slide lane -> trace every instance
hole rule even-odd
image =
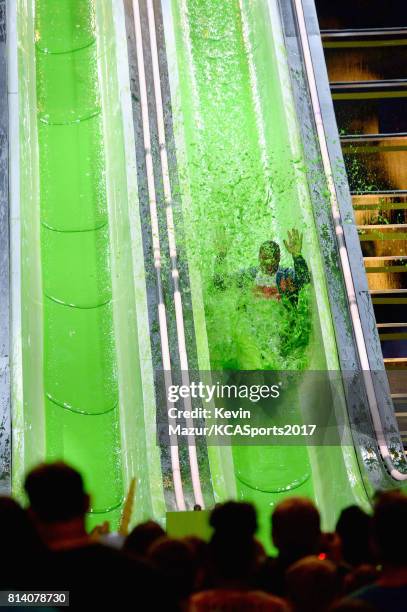
[[[109,261],[109,239],[101,99],[97,68],[97,46],[93,2],[37,0],[35,19],[37,98],[40,184],[41,254],[44,306],[44,372],[46,451],[46,459],[63,458],[81,469],[86,481],[92,483],[93,495],[91,513],[111,515],[120,511],[124,494],[120,453],[120,438],[115,346],[113,330],[112,292]]]
[[[109,520],[112,528],[117,527],[130,482],[136,478],[133,521],[153,516],[164,521],[165,511],[159,450],[155,442],[155,402],[138,198],[136,166],[128,79],[128,64],[123,12],[118,3],[81,0],[37,0],[34,4],[21,0],[17,7],[20,142],[13,155],[18,156],[20,178],[21,260],[14,263],[21,268],[21,371],[15,366],[13,386],[13,490],[21,497],[24,475],[32,466],[43,460],[62,459],[80,469],[92,498],[88,526]]]
[[[195,300],[195,309],[204,308],[206,333],[195,331],[200,342],[201,370],[284,370],[304,373],[301,386],[290,393],[285,405],[290,422],[300,412],[304,394],[317,405],[318,398],[312,398],[312,386],[305,392],[307,370],[339,370],[337,352],[321,257],[304,170],[304,159],[293,105],[277,2],[269,2],[175,0],[162,2],[173,104],[174,122],[178,137],[178,161],[183,193],[184,217],[188,238],[189,266],[201,280],[201,297]],[[268,518],[272,506],[286,495],[304,495],[315,499],[322,509],[325,525],[331,527],[341,507],[349,503],[366,500],[353,447],[308,448],[296,446],[235,446],[232,448],[208,449],[215,493],[219,499],[226,493],[215,483],[234,479],[238,498],[253,501],[259,509],[263,540],[268,541]],[[312,276],[311,285],[302,289],[297,309],[293,312],[276,301],[253,299],[252,288],[237,287],[227,280],[258,263],[258,249],[264,241],[272,239],[280,244],[282,266],[292,266],[292,259],[282,243],[293,226],[304,234],[303,252]],[[226,288],[222,292],[213,284],[215,271],[225,280]],[[219,478],[221,469],[229,471]]]

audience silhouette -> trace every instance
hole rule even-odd
[[[311,500],[298,497],[287,497],[274,508],[271,519],[271,538],[278,555],[268,557],[256,537],[257,517],[255,508],[249,503],[231,501],[216,505],[210,516],[212,535],[208,543],[195,536],[184,538],[170,538],[159,524],[149,520],[138,525],[125,537],[105,539],[105,529],[87,530],[87,523],[91,501],[81,476],[75,469],[61,462],[39,465],[27,475],[25,487],[29,503],[26,510],[9,497],[0,497],[0,520],[3,527],[0,590],[61,590],[70,592],[70,607],[74,609],[155,610],[206,612],[214,611],[329,612],[402,612],[407,610],[407,497],[397,490],[377,495],[372,516],[355,506],[343,509],[334,533],[321,533],[319,512]]]

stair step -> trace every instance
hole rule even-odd
[[[407,294],[407,289],[397,289],[387,288],[389,289],[384,289],[370,290],[369,293],[373,296],[383,295],[384,296],[390,295],[401,294],[400,300],[401,299],[405,299],[403,295]],[[390,298],[388,299],[392,299],[394,298]],[[399,302],[394,302],[397,303]]]
[[[369,211],[377,209],[384,210],[407,210],[407,201],[403,202],[395,202],[379,201],[375,200],[371,202],[367,202],[367,201],[362,204],[353,204],[354,211]]]
[[[357,225],[358,234],[361,241],[395,240],[407,240],[407,223],[396,224],[359,225]]]
[[[407,323],[400,323],[394,322],[390,322],[388,323],[377,323],[377,328],[380,329],[399,328],[407,328]]]
[[[365,257],[364,260],[366,272],[367,274],[380,273],[407,273],[407,256],[376,256],[374,257]]]
[[[389,356],[385,357],[386,372],[391,394],[391,396],[396,408],[400,411],[407,411],[407,373],[404,367],[398,367],[398,362],[394,363],[390,359],[403,359]]]
[[[406,357],[384,358],[384,362],[386,369],[402,369],[407,368],[407,355]]]
[[[406,332],[394,333],[381,333],[380,332],[379,337],[382,342],[390,341],[403,340],[407,340],[407,330]]]
[[[372,225],[374,220],[380,219],[390,223],[395,221],[397,225],[407,221],[407,194],[401,192],[397,194],[375,194],[353,195],[352,202],[357,226],[362,227],[368,224]],[[387,255],[380,253],[377,258],[385,259],[402,258],[392,253]],[[374,260],[374,257],[368,255],[365,260]]]
[[[384,306],[403,306],[407,304],[407,297],[385,297],[382,295],[372,295],[372,301],[373,305]],[[382,320],[382,317],[376,317],[380,320]],[[387,321],[389,320],[386,316],[385,319]],[[406,308],[403,308],[404,313]],[[397,312],[398,316],[401,313]],[[377,292],[380,294],[381,292]]]
[[[372,142],[376,141],[399,140],[403,140],[407,139],[407,133],[403,132],[388,133],[366,134],[350,134],[340,135],[340,142],[344,144],[349,143]]]
[[[407,28],[401,27],[399,28],[382,28],[350,29],[342,30],[330,29],[321,31],[321,37],[323,42],[324,48],[343,47],[364,47],[375,46],[379,44],[391,46],[403,44],[407,44]]]
[[[379,135],[343,136],[340,139],[342,147],[343,153],[351,154],[368,153],[386,153],[407,150],[407,136],[403,133],[396,135],[385,134]]]
[[[407,231],[407,224],[399,224],[395,223],[397,224],[375,224],[361,225],[356,227],[361,230],[379,231],[383,231],[391,233],[392,232],[396,231],[401,228],[402,229]]]
[[[406,318],[406,311],[407,297],[402,297],[384,296],[379,294],[371,295],[371,297],[374,309],[375,318],[377,323],[396,323]]]
[[[384,327],[379,324],[377,326],[381,343],[382,352],[386,364],[386,359],[407,359],[407,328],[406,324],[399,326],[395,323],[388,324]],[[407,379],[403,372],[403,380],[393,380],[391,384],[391,388],[394,393],[407,391]]]
[[[407,133],[407,97],[399,97],[398,99],[390,98],[367,100],[335,100],[334,106],[339,133],[343,136],[358,135],[377,133]],[[388,190],[389,186],[383,187],[383,189]],[[394,186],[395,190],[401,186]]]
[[[352,198],[363,198],[371,196],[383,197],[387,198],[388,197],[392,197],[407,196],[407,190],[403,189],[391,189],[389,190],[371,190],[358,192],[352,191],[351,194]]]
[[[377,99],[390,98],[407,97],[407,79],[390,79],[392,80],[366,81],[331,81],[330,86],[333,100]]]
[[[401,78],[403,79],[376,80],[364,81],[333,81],[329,84],[332,90],[340,90],[344,89],[351,90],[375,90],[379,89],[386,90],[394,88],[407,89],[407,79]]]
[[[386,372],[391,393],[392,400],[396,407],[398,407],[399,411],[407,411],[407,375],[406,371],[402,368],[399,369],[395,368],[388,368]]]
[[[407,303],[407,297],[397,296],[399,297],[387,296],[387,297],[382,294],[382,291],[377,294],[372,295],[372,301],[373,305],[380,308],[380,313],[378,308],[375,308],[376,320],[386,322],[390,321],[394,318],[399,318],[401,314],[405,314],[405,306]],[[388,308],[390,306],[393,308]],[[398,307],[397,309],[393,307]],[[399,311],[402,310],[402,313]],[[385,309],[382,307],[386,307]]]

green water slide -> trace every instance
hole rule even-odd
[[[46,456],[72,458],[85,474],[91,474],[97,488],[92,508],[95,513],[110,513],[120,507],[124,494],[121,473],[120,442],[115,346],[113,331],[112,289],[109,261],[109,238],[103,152],[103,128],[99,81],[97,77],[97,50],[92,3],[78,3],[76,15],[67,3],[57,10],[47,2],[37,2],[36,7],[36,62],[40,187],[41,259],[44,302],[44,373]]]
[[[21,217],[22,382],[14,372],[14,489],[19,493],[24,472],[37,461],[63,459],[81,470],[91,497],[89,525],[108,520],[116,528],[132,477],[137,479],[134,517],[163,516],[162,486],[159,471],[159,455],[154,443],[154,402],[149,341],[144,338],[146,307],[137,220],[130,227],[129,218],[137,208],[136,187],[130,173],[132,161],[125,155],[130,149],[123,128],[124,111],[120,102],[121,84],[117,69],[114,20],[111,3],[76,0],[39,0],[34,3],[19,1],[17,12],[19,62]]]
[[[164,16],[179,164],[187,232],[191,284],[197,321],[205,311],[205,332],[199,327],[196,332],[201,369],[310,371],[339,370],[339,363],[323,265],[306,177],[304,152],[300,142],[299,119],[296,115],[277,2],[175,0],[164,4]],[[367,499],[353,445],[349,440],[349,445],[288,446],[239,446],[208,449],[216,497],[221,500],[233,488],[237,498],[253,501],[259,510],[263,539],[268,540],[268,519],[272,506],[286,495],[305,495],[316,500],[323,514],[325,525],[331,527],[341,508],[355,502],[366,506]],[[283,241],[292,227],[304,233],[303,252],[312,274],[311,286],[302,290],[297,308],[294,313],[277,301],[253,299],[252,292],[232,285],[221,292],[214,287],[214,269],[221,261],[221,272],[226,279],[257,264],[258,250],[263,241],[272,239],[280,243],[283,266],[292,266],[291,256],[284,250]],[[306,374],[301,384],[287,397],[286,408],[289,416],[300,415],[302,398],[324,410],[328,407],[308,384]],[[346,414],[344,398],[336,397],[338,411]]]
[[[117,526],[131,478],[137,478],[134,521],[148,516],[163,519],[166,509],[179,509],[174,492],[178,484],[178,498],[192,509],[201,485],[208,503],[234,497],[255,502],[259,515],[262,540],[268,543],[268,520],[273,506],[287,495],[306,495],[317,502],[326,528],[332,527],[340,509],[352,502],[367,506],[371,489],[350,435],[342,444],[237,446],[198,446],[198,458],[186,444],[163,453],[156,443],[156,402],[158,396],[154,370],[163,354],[163,325],[171,364],[179,365],[180,337],[189,361],[194,350],[200,371],[292,371],[297,382],[287,395],[277,423],[300,421],[304,410],[324,411],[331,404],[340,423],[348,423],[346,397],[340,385],[322,397],[307,372],[339,372],[341,364],[326,265],[328,259],[338,278],[337,304],[348,312],[336,246],[328,258],[321,248],[321,230],[316,214],[298,113],[295,103],[278,0],[165,0],[161,1],[18,0],[17,9],[20,123],[21,315],[20,337],[14,336],[16,358],[13,369],[13,483],[19,495],[24,472],[40,460],[63,459],[81,469],[92,498],[90,525],[106,520]],[[303,233],[302,252],[311,273],[311,282],[301,289],[297,307],[254,295],[252,284],[232,281],[257,265],[259,245],[270,239],[280,243],[282,267],[294,265],[283,243],[292,227]],[[154,266],[168,260],[168,208],[175,201],[175,240],[181,256],[163,282],[164,295],[159,303]],[[168,142],[174,137],[174,151],[169,150],[169,180],[163,197],[166,144],[154,135],[161,119]],[[181,299],[176,306],[171,283],[180,271]],[[152,211],[158,205],[157,235],[151,235]],[[179,318],[174,324],[174,311],[185,318],[186,339]],[[328,214],[329,200],[321,200],[322,214]],[[157,104],[160,84],[165,108]],[[345,340],[355,342],[349,324]],[[214,279],[219,274],[225,283],[221,289]],[[161,252],[151,245],[159,236]]]

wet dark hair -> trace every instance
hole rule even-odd
[[[271,241],[266,241],[261,244],[259,251],[259,260],[270,260],[274,261],[279,262],[280,258],[280,248],[277,242]]]
[[[39,519],[45,522],[60,522],[83,516],[88,508],[88,497],[85,492],[82,477],[76,470],[62,462],[57,462],[41,465],[31,471],[25,479],[25,489],[28,495],[32,511],[36,514]]]

